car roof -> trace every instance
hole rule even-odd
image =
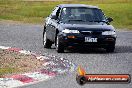
[[[59,4],[61,5],[57,5],[62,8],[67,7],[81,7],[94,8],[99,8],[96,6],[89,5],[81,4]]]

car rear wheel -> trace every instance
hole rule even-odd
[[[114,52],[115,48],[115,44],[114,46],[110,46],[106,48],[106,52]]]
[[[59,37],[60,36],[57,36],[56,41],[56,49],[58,53],[63,53],[64,51],[64,47],[62,43],[60,42]]]
[[[44,32],[43,37],[43,42],[44,48],[51,48],[52,42],[48,39],[47,38],[47,34],[48,33]]]

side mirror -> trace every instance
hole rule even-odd
[[[57,17],[56,15],[52,15],[51,18],[51,19],[55,19],[56,21]]]
[[[112,22],[114,20],[110,17],[108,17],[107,20],[108,22]]]

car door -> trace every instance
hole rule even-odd
[[[52,12],[49,16],[49,17],[46,18],[46,28],[47,38],[52,41],[53,41],[52,37],[53,38],[52,36],[53,34],[52,27],[52,19],[51,19],[53,15],[55,15],[57,11],[58,7],[55,7]]]
[[[49,20],[51,21],[50,27],[51,39],[54,43],[56,36],[56,29],[58,25],[58,19],[59,21],[58,16],[59,18],[61,8],[60,7],[56,7],[56,9],[54,10],[52,15],[50,16],[55,15],[56,15],[57,19],[53,19]]]
[[[50,35],[50,28],[51,20],[50,22],[51,18],[49,17],[48,16],[45,20],[46,23],[45,24],[46,30],[45,28],[46,31],[46,35],[48,36],[46,36],[49,40],[51,38]]]
[[[52,28],[51,25],[52,24],[51,21],[51,17],[54,12],[56,8],[57,7],[55,7],[52,12],[46,19],[46,24],[45,22],[46,28],[47,38],[51,40],[52,38],[51,31],[52,33],[51,28]]]

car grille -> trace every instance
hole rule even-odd
[[[95,31],[91,32],[93,31],[81,31],[81,34],[86,35],[101,35],[102,32],[98,31],[94,32]]]

